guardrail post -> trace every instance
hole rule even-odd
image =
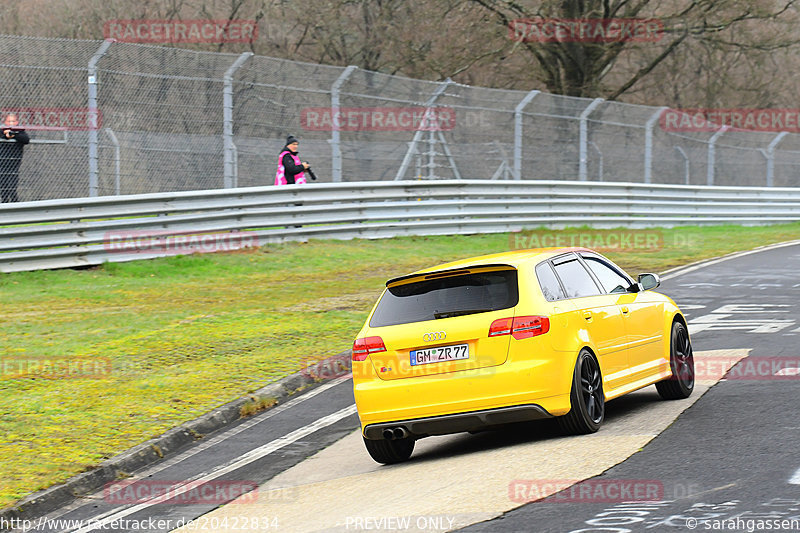
[[[663,113],[669,108],[665,106],[660,108],[647,120],[645,128],[645,138],[644,171],[644,182],[648,184],[652,182],[652,170],[653,158],[652,154],[653,146],[653,130],[655,124]]]
[[[341,182],[343,170],[342,165],[342,157],[340,145],[340,138],[338,117],[340,106],[340,88],[358,67],[351,64],[343,71],[331,87],[331,112],[332,130],[330,139],[332,154],[332,169],[331,174],[333,182]]]
[[[107,127],[104,131],[109,138],[115,146],[115,155],[114,159],[115,163],[115,195],[119,196],[121,188],[120,181],[120,144],[115,134],[112,129]]]
[[[97,100],[97,63],[104,56],[114,40],[109,39],[104,41],[89,61],[88,66],[88,114],[90,123],[89,128],[88,151],[89,181],[89,196],[93,197],[98,195],[99,172],[98,169],[98,138],[99,118]]]
[[[224,179],[223,188],[233,188],[235,185],[235,177],[237,173],[236,165],[235,148],[233,137],[233,75],[246,61],[254,55],[252,52],[243,52],[231,65],[224,74],[223,81],[223,137]]]
[[[707,171],[707,185],[711,186],[714,185],[715,173],[715,155],[716,143],[719,137],[720,137],[729,129],[729,125],[724,125],[709,139]]]
[[[768,187],[772,187],[774,182],[774,153],[777,146],[788,133],[789,132],[780,132],[770,143],[767,148],[765,156],[767,159],[767,165],[766,184]]]
[[[579,117],[580,123],[579,158],[579,181],[586,181],[588,178],[588,173],[587,169],[588,159],[588,118],[592,111],[605,100],[602,98],[597,98],[590,103],[584,110]]]
[[[513,175],[515,180],[521,180],[522,150],[523,146],[522,141],[523,121],[523,117],[522,113],[524,109],[540,92],[539,90],[531,90],[519,103],[515,109],[515,126],[514,149]]]

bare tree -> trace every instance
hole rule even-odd
[[[778,27],[794,16],[795,0],[760,0],[755,1],[725,0],[658,1],[648,0],[552,0],[521,2],[510,0],[468,0],[492,14],[497,25],[503,28],[513,27],[515,21],[522,19],[573,20],[654,19],[663,23],[662,38],[656,42],[638,42],[634,39],[621,39],[609,42],[593,42],[567,38],[554,42],[546,42],[542,39],[520,39],[507,44],[507,54],[525,55],[529,64],[528,81],[542,84],[548,91],[571,96],[594,97],[601,96],[613,101],[645,84],[660,67],[688,49],[699,56],[705,53],[708,59],[715,61],[735,48],[743,59],[767,50],[776,50],[796,46],[800,37],[770,31],[770,27]],[[702,61],[695,61],[697,67],[703,69],[702,76],[709,65]],[[744,31],[755,27],[761,28],[758,32]]]
[[[344,66],[353,64],[364,69],[424,79],[452,79],[467,84],[526,90],[536,88],[559,94],[673,106],[784,105],[800,97],[800,91],[789,74],[800,65],[796,52],[800,38],[796,0],[315,0],[296,2],[277,0],[28,0],[0,3],[0,33],[95,39],[103,37],[103,23],[115,19],[250,19],[259,22],[259,38],[251,43],[177,44],[171,46],[236,53],[246,50],[262,55]],[[537,18],[552,20],[655,19],[663,25],[659,41],[620,40],[613,42],[515,40],[508,27],[514,20]]]

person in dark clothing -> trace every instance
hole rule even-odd
[[[298,184],[306,184],[305,171],[308,170],[313,181],[317,178],[310,172],[310,166],[308,162],[302,162],[297,153],[299,142],[293,135],[287,137],[285,146],[279,155],[278,167],[275,180],[275,185]]]
[[[20,128],[17,114],[10,113],[5,116],[0,132],[0,195],[3,203],[20,201],[17,194],[18,173],[22,160],[24,146],[30,142],[30,138],[24,129]]]

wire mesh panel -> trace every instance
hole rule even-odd
[[[451,81],[426,81],[362,70],[239,54],[214,53],[126,43],[0,36],[0,113],[18,113],[32,139],[19,168],[18,199],[27,200],[272,185],[278,157],[288,135],[299,137],[301,158],[310,162],[320,181],[388,181],[408,179],[572,180],[705,185],[711,179],[715,185],[799,186],[800,134],[731,130],[715,136],[715,129],[673,128],[660,117],[661,108],[539,93],[465,86]],[[0,158],[9,141],[0,140]]]
[[[454,178],[452,164],[443,164],[445,155],[440,134],[453,128],[453,123],[440,126],[435,119],[427,120],[426,112],[437,118],[444,107],[441,103],[442,93],[450,88],[447,84],[418,80],[358,69],[353,71],[342,84],[339,114],[342,157],[345,181],[410,179],[426,177],[431,178]]]
[[[293,135],[300,140],[300,157],[311,162],[315,174],[322,180],[330,181],[331,149],[328,142],[330,131],[316,127],[321,120],[312,121],[312,126],[308,127],[308,110],[316,110],[330,107],[330,93],[332,85],[344,70],[343,68],[262,57],[253,57],[235,72],[234,93],[233,127],[238,164],[238,187],[273,185],[277,167],[278,157],[288,135]]]
[[[617,102],[604,102],[592,111],[587,118],[589,125],[587,156],[587,178],[596,181],[643,182],[645,173],[645,151],[646,125],[656,112],[653,107],[624,104]]]
[[[738,186],[743,185],[766,186],[765,180],[767,163],[766,158],[766,149],[775,134],[768,132],[754,132],[728,131],[719,137],[714,148],[714,165],[713,184],[717,185]]]
[[[85,149],[87,100],[87,64],[99,45],[100,41],[86,41],[0,36],[0,113],[3,119],[9,113],[17,113],[20,124],[33,140],[24,150],[19,172],[18,194],[21,201],[54,198],[84,196],[88,195],[87,162]]]
[[[114,43],[98,62],[98,107],[102,111],[104,132],[100,157],[99,195],[115,194],[118,186],[121,194],[223,188],[223,77],[227,69],[238,57],[234,54],[218,54],[142,45]],[[119,176],[116,172],[117,143],[119,147]]]
[[[678,184],[691,184],[700,185],[706,183],[707,154],[707,134],[704,139],[696,135],[676,134],[670,134],[656,129],[653,134],[654,139],[653,154],[653,181],[657,183]]]
[[[522,172],[523,179],[548,179],[571,180],[578,179],[580,152],[579,142],[580,134],[580,115],[592,101],[588,99],[569,97],[541,93],[535,96],[531,102],[524,109],[523,129]],[[519,93],[520,101],[524,93]]]
[[[455,85],[447,88],[440,100],[442,105],[449,106],[454,110],[455,126],[452,130],[443,132],[443,136],[452,146],[450,150],[457,165],[462,179],[513,179],[513,152],[515,128],[514,109],[519,102],[521,93],[516,91],[470,87],[462,85]]]
[[[800,135],[786,135],[778,140],[777,149],[773,148],[773,186],[779,187],[796,186],[800,183]],[[774,142],[779,134],[775,134],[770,143]]]

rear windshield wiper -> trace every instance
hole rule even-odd
[[[439,319],[458,316],[471,314],[492,311],[492,309],[469,309],[465,310],[456,310],[444,312],[434,311],[434,318]]]

